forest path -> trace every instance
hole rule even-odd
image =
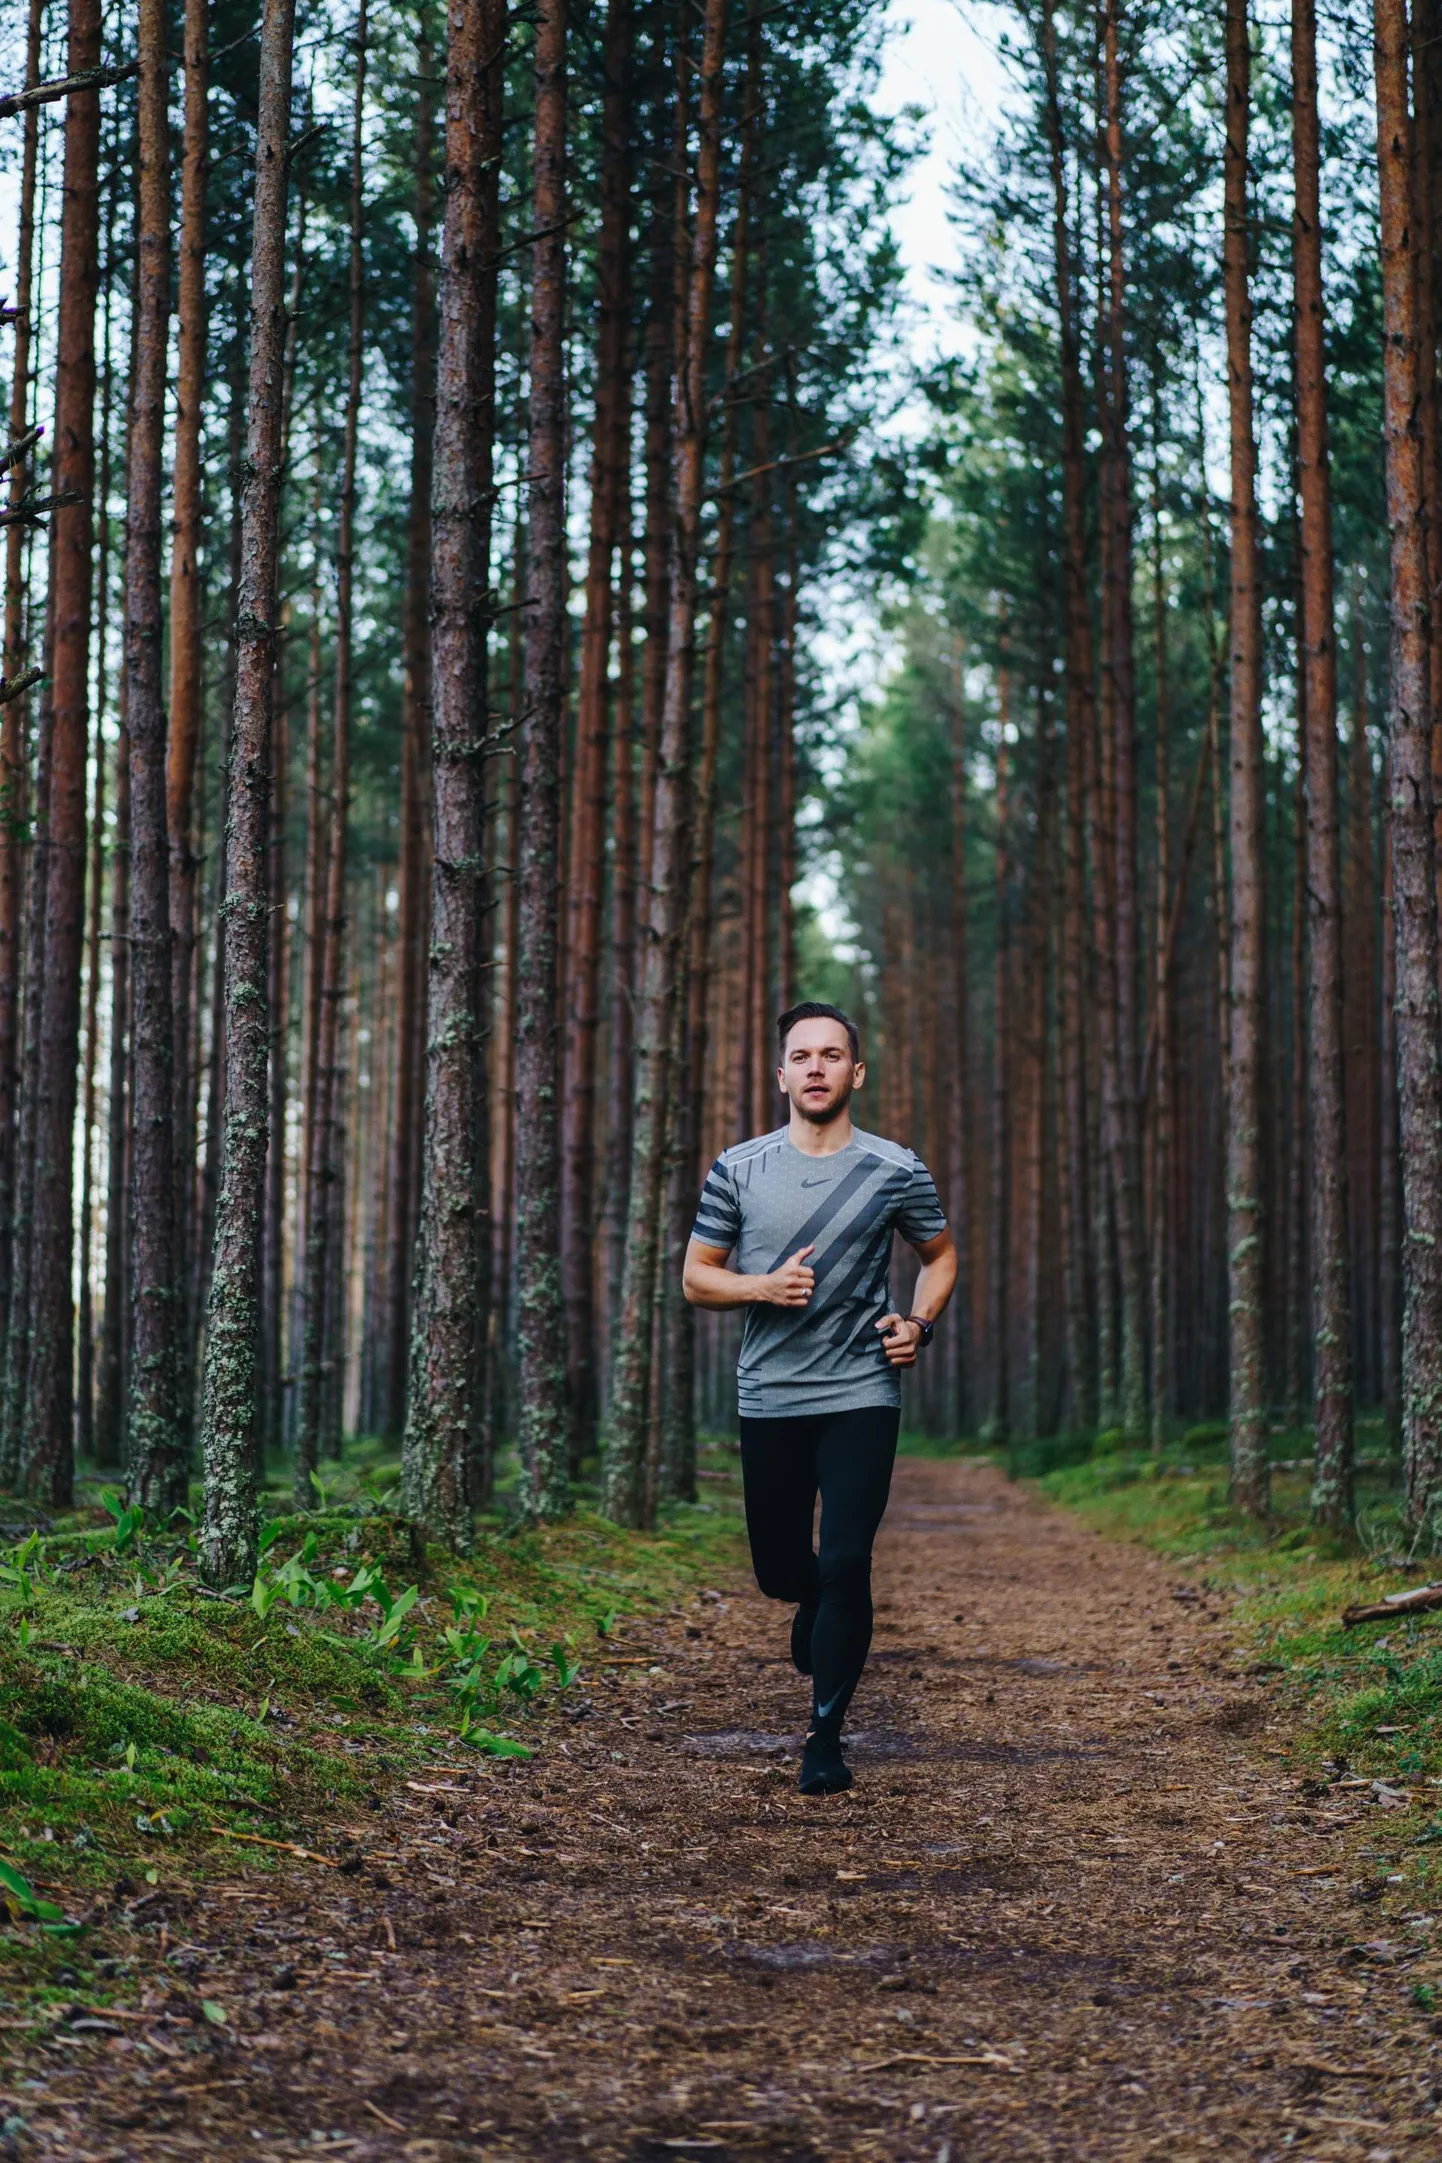
[[[1096,1537],[979,1464],[902,1460],[878,1557],[876,1647],[854,1709],[850,1796],[805,1801],[793,1787],[804,1691],[785,1659],[786,1617],[748,1590],[705,1596],[597,1675],[533,1763],[408,1780],[363,1831],[378,1859],[358,1878],[298,1869],[239,1877],[167,1921],[192,1954],[190,1985],[229,2010],[206,2055],[142,2061],[131,2040],[147,2031],[57,2033],[18,2154],[94,2158],[516,2158],[820,2163],[854,2155],[910,2163],[1002,2158],[1419,2157],[1442,2154],[1430,2097],[1434,2022],[1411,2007],[1416,1939],[1402,1918],[1351,1903],[1364,1840],[1389,1829],[1365,1791],[1333,1790],[1310,1802],[1270,1755],[1264,1690],[1227,1667],[1226,1629],[1160,1560]]]

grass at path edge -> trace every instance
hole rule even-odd
[[[552,1720],[610,1664],[629,1661],[627,1620],[671,1611],[687,1592],[733,1575],[743,1557],[734,1451],[703,1448],[699,1504],[664,1504],[654,1534],[623,1533],[585,1505],[559,1526],[523,1527],[501,1507],[478,1520],[475,1553],[461,1561],[434,1547],[418,1552],[389,1505],[394,1467],[378,1448],[359,1448],[325,1474],[316,1509],[294,1514],[278,1489],[265,1497],[269,1543],[253,1596],[215,1601],[197,1588],[190,1528],[137,1528],[90,1482],[90,1506],[38,1524],[22,1505],[0,1497],[0,2024],[21,2005],[104,1990],[102,1922],[114,1908],[216,1876],[284,1865],[287,1843],[357,1868],[365,1815],[388,1781],[431,1765],[464,1763],[478,1778],[504,1780],[520,1754],[544,1750]]]

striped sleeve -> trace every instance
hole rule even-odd
[[[695,1240],[705,1245],[731,1252],[739,1242],[741,1227],[740,1209],[734,1182],[723,1156],[714,1162],[706,1177],[692,1234]]]
[[[909,1243],[916,1245],[934,1239],[947,1228],[945,1215],[931,1174],[919,1158],[913,1157],[909,1184],[896,1216],[896,1228]]]

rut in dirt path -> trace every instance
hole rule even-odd
[[[226,2004],[229,2033],[185,2058],[159,2012],[77,2033],[63,2031],[17,2104],[31,2127],[14,2152],[49,2158],[464,2158],[745,2159],[954,2163],[991,2158],[1440,2157],[1433,2022],[1410,2005],[1414,1982],[1436,1972],[1427,1924],[1350,1897],[1386,1813],[1349,1790],[1308,1791],[1282,1770],[1262,1683],[1240,1677],[1217,1606],[1141,1551],[1103,1542],[976,1463],[901,1461],[877,1560],[877,1639],[851,1718],[852,1794],[814,1802],[794,1792],[805,1689],[785,1660],[787,1617],[748,1590],[700,1597],[656,1635],[651,1662],[603,1669],[532,1764],[413,1779],[362,1829],[370,1859],[361,1877],[240,1877],[188,1907],[133,1918],[181,1945],[190,1985]]]

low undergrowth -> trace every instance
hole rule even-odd
[[[29,1522],[21,1505],[0,1501],[0,1950],[39,1979],[112,1901],[166,1882],[310,1848],[347,1867],[346,1821],[386,1777],[427,1761],[484,1763],[529,1754],[544,1738],[544,1714],[597,1663],[622,1656],[626,1618],[664,1608],[686,1584],[730,1572],[740,1555],[732,1454],[708,1449],[702,1504],[666,1506],[655,1534],[622,1533],[586,1508],[561,1526],[531,1529],[496,1513],[479,1521],[475,1553],[462,1560],[418,1544],[391,1507],[395,1468],[373,1449],[341,1467],[324,1466],[315,1509],[297,1514],[272,1493],[255,1584],[218,1599],[197,1584],[195,1531],[183,1513],[166,1528],[149,1525],[110,1491],[92,1486],[93,1503],[62,1519]]]

